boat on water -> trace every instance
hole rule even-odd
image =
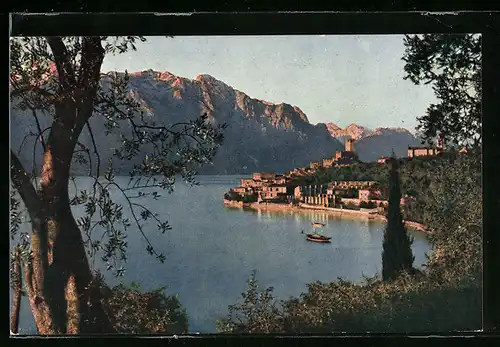
[[[331,237],[323,236],[325,235],[313,234],[307,234],[306,236],[308,241],[323,243],[330,243],[331,241],[330,242]]]
[[[326,224],[315,222],[312,223],[313,228],[313,232],[308,234],[306,234],[306,238],[308,241],[324,243],[330,243],[330,241],[331,237],[328,237],[319,233],[315,231],[317,227],[324,227],[325,225]]]

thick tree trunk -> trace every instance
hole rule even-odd
[[[58,87],[50,101],[54,103],[55,113],[50,133],[44,152],[40,195],[35,190],[29,177],[16,156],[11,152],[11,167],[12,179],[30,215],[32,226],[32,257],[30,262],[26,263],[23,270],[25,286],[39,334],[50,334],[100,332],[112,332],[113,328],[102,308],[85,251],[81,233],[71,211],[68,188],[70,166],[74,148],[83,127],[92,114],[100,76],[100,68],[105,54],[100,37],[84,37],[81,41],[81,58],[78,70],[73,63],[64,41],[59,37],[47,37],[46,41],[50,47],[57,70]]]
[[[87,258],[81,233],[71,211],[69,194],[68,190],[70,165],[73,151],[79,133],[75,134],[71,131],[72,125],[65,124],[65,120],[74,119],[74,115],[78,112],[73,102],[56,105],[56,115],[59,116],[53,124],[44,159],[41,180],[42,199],[47,210],[48,246],[47,255],[48,261],[44,284],[45,293],[52,311],[52,318],[55,324],[62,333],[77,334],[95,332],[108,332],[113,331],[94,293],[93,278]]]
[[[41,179],[41,195],[36,194],[28,176],[15,155],[11,153],[12,165],[11,169],[13,180],[28,210],[32,223],[32,256],[31,263],[26,264],[24,273],[27,292],[37,328],[39,334],[47,335],[68,333],[72,334],[110,332],[114,331],[101,305],[99,288],[93,285],[93,278],[87,258],[81,233],[71,211],[68,188],[70,163],[76,139],[74,134],[62,121],[63,117],[56,117],[52,127],[44,158]],[[56,110],[56,116],[69,112],[76,112],[75,106],[69,103]]]

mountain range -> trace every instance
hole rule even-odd
[[[396,127],[390,128],[379,127],[374,130],[355,124],[351,124],[344,129],[333,123],[327,123],[326,125],[331,135],[344,144],[346,138],[351,138],[355,139],[355,149],[361,161],[368,162],[374,161],[383,156],[390,156],[394,150],[396,157],[405,157],[407,154],[407,146],[417,146],[422,144],[422,139],[414,135],[405,128]]]
[[[205,113],[213,124],[226,123],[225,139],[212,164],[203,167],[200,173],[207,174],[243,174],[258,171],[268,171],[283,172],[294,168],[308,166],[310,162],[333,156],[335,152],[344,149],[343,140],[348,136],[357,140],[355,146],[361,161],[372,161],[381,156],[390,155],[393,148],[397,156],[406,155],[407,145],[420,144],[420,140],[413,136],[408,130],[399,128],[378,128],[373,131],[354,123],[343,129],[332,123],[311,124],[306,115],[299,107],[285,103],[276,104],[253,98],[244,93],[209,75],[203,74],[192,79],[176,76],[170,73],[149,70],[130,74],[129,84],[130,92],[149,112],[156,122],[168,124],[194,119]],[[36,124],[30,112],[13,109],[11,120],[11,145],[16,152],[21,146],[20,159],[27,169],[31,171],[34,145],[34,137],[24,138],[30,131],[35,132]],[[105,133],[104,117],[92,117],[90,122],[96,142],[100,150],[101,162],[103,167],[112,156],[112,149],[119,147],[119,139],[117,135]],[[133,166],[145,159],[140,156],[130,161],[113,160],[119,173],[126,174]],[[91,139],[89,133],[84,130],[79,139],[85,146],[91,148]],[[76,163],[71,167],[74,173],[83,174],[87,169]],[[41,116],[40,121],[41,129],[50,126],[50,118]],[[37,145],[36,157],[40,158],[41,146]],[[35,161],[35,167],[40,167],[41,161]]]

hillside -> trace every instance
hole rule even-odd
[[[307,117],[299,108],[285,103],[275,104],[252,98],[243,92],[239,91],[209,75],[199,75],[193,80],[177,76],[170,73],[149,70],[130,74],[130,93],[150,111],[150,116],[155,118],[155,122],[169,124],[195,118],[205,113],[214,124],[228,123],[225,135],[225,141],[211,165],[203,168],[199,173],[212,174],[230,174],[249,173],[255,171],[273,171],[280,172],[307,165],[311,161],[331,156],[342,148],[342,144],[332,137],[325,124],[311,125]],[[11,120],[11,146],[17,151],[27,133],[36,129],[35,123],[31,113],[13,110]],[[105,165],[112,154],[112,149],[119,146],[118,135],[105,136],[104,117],[92,117],[90,122],[101,153],[101,162]],[[32,154],[34,137],[29,137],[25,142],[20,157],[26,168],[31,170]],[[143,158],[139,156],[133,160],[124,162],[115,161],[119,173],[125,174]],[[83,144],[90,147],[91,143],[89,135],[85,129],[80,138]],[[72,168],[73,172],[82,174],[87,170],[75,163]],[[49,117],[40,117],[42,129],[50,124]],[[41,146],[37,146],[38,158],[40,158]],[[40,167],[41,163],[37,160],[36,167]]]

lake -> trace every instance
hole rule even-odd
[[[314,281],[330,282],[340,277],[351,281],[360,282],[364,276],[372,276],[381,271],[381,257],[384,223],[377,221],[336,216],[317,211],[294,214],[290,212],[260,212],[224,207],[223,196],[229,188],[239,185],[240,176],[199,176],[197,180],[201,185],[192,187],[182,183],[177,184],[173,193],[162,192],[162,197],[157,202],[148,197],[137,201],[147,205],[163,219],[168,221],[173,229],[162,235],[158,232],[154,221],[148,222],[148,235],[154,246],[166,255],[166,262],[162,264],[146,252],[146,243],[138,232],[129,232],[128,237],[128,261],[125,265],[126,272],[123,278],[117,279],[107,274],[108,284],[115,284],[122,280],[126,283],[139,282],[144,290],[167,286],[167,294],[179,294],[179,299],[188,312],[190,332],[210,333],[215,332],[215,320],[226,316],[228,306],[239,300],[253,268],[262,289],[273,285],[275,296],[281,299],[299,295],[306,290],[306,283]],[[325,223],[324,233],[332,237],[331,244],[319,244],[306,241],[300,230],[310,231],[312,221]],[[426,262],[425,253],[430,253],[431,249],[423,233],[411,231],[415,239],[413,246],[416,267]],[[36,333],[28,303],[24,298],[21,315],[20,333]],[[78,189],[90,189],[91,181],[87,178],[77,178]],[[83,206],[74,207],[75,216],[82,216]],[[119,192],[111,192],[118,202],[125,203]],[[120,177],[116,179],[126,186],[128,177]],[[98,268],[104,268],[100,261],[96,261]]]

